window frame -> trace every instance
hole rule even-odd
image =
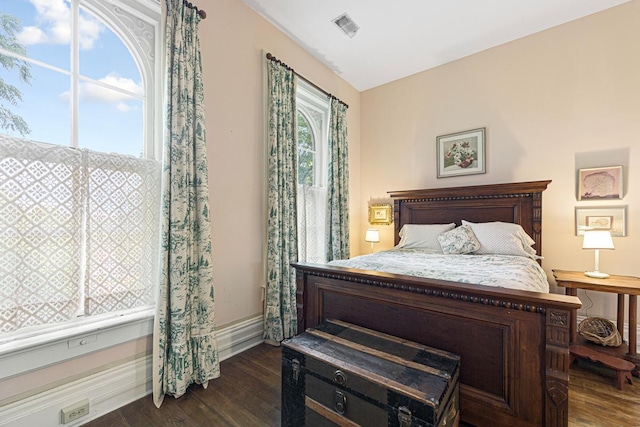
[[[298,217],[298,232],[299,256],[311,262],[326,262],[326,239],[325,232],[327,212],[325,202],[322,208],[317,205],[319,197],[326,197],[328,184],[329,122],[331,111],[330,101],[326,94],[305,81],[299,78],[296,90],[296,115],[301,114],[307,121],[314,139],[314,155],[313,172],[314,180],[311,186],[296,182],[298,197],[297,203]],[[308,206],[312,206],[311,211],[308,211]],[[300,150],[299,146],[295,149]]]
[[[314,181],[313,186],[322,187],[327,187],[328,179],[328,137],[329,125],[330,105],[327,96],[322,93],[303,80],[299,78],[296,90],[296,99],[297,109],[296,113],[300,112],[306,119],[313,133],[315,144]],[[315,113],[320,115],[321,126],[310,117],[311,113]]]
[[[152,333],[155,308],[148,307],[126,313],[112,313],[86,318],[81,317],[62,324],[57,324],[43,330],[24,332],[0,341],[0,380],[59,362],[147,336]],[[119,37],[129,50],[139,69],[145,93],[143,123],[143,157],[160,161],[162,157],[162,73],[163,69],[162,58],[163,47],[161,9],[159,2],[154,0],[111,0],[107,2],[99,0],[73,0],[72,11],[80,7],[90,12]],[[71,145],[77,144],[77,125],[72,125]],[[72,82],[88,81],[97,84],[102,84],[89,78],[84,78],[76,74]],[[72,109],[72,121],[77,119],[77,103]],[[77,57],[76,64],[67,74],[71,75],[78,70]],[[36,60],[28,60],[41,65],[53,68]]]

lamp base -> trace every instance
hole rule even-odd
[[[600,272],[598,271],[589,271],[584,273],[586,276],[596,278],[604,279],[609,277],[609,274]]]

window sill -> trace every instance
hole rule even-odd
[[[154,310],[149,309],[143,311],[121,316],[95,321],[81,323],[58,330],[18,339],[0,344],[0,380],[24,373],[73,358],[97,351],[152,334]]]

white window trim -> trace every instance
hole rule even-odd
[[[153,318],[155,309],[148,309],[122,315],[112,315],[99,321],[85,319],[75,322],[73,326],[69,326],[35,336],[24,337],[0,344],[0,380],[62,362],[69,359],[81,356],[150,335],[153,331]]]
[[[153,331],[154,308],[146,308],[139,311],[125,314],[111,314],[94,319],[90,318],[79,318],[72,322],[53,326],[44,333],[30,334],[0,340],[0,380],[58,363],[93,352],[151,335]],[[120,36],[130,50],[138,65],[145,90],[144,142],[143,151],[145,157],[160,161],[162,157],[162,99],[163,87],[162,83],[163,69],[162,59],[163,44],[160,3],[155,0],[84,0],[88,9],[102,20],[109,25],[110,29]],[[136,39],[140,43],[131,43]]]

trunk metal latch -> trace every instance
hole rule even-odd
[[[346,406],[347,402],[346,395],[342,392],[340,390],[336,390],[335,392],[334,403],[334,407],[337,413],[343,415],[346,411]]]
[[[301,369],[299,360],[297,359],[293,359],[292,363],[292,367],[293,379],[296,384],[298,381]]]
[[[398,408],[398,413],[399,427],[411,427],[412,425],[412,414],[410,410],[406,407],[402,406]]]

